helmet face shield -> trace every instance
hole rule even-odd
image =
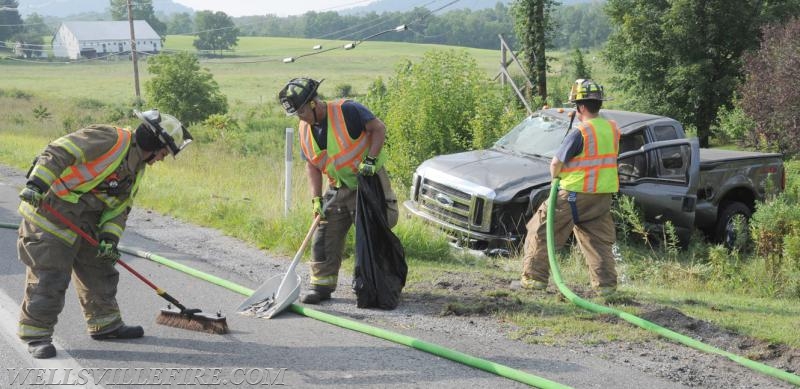
[[[153,132],[158,138],[163,147],[167,147],[174,157],[193,140],[192,136],[180,122],[178,119],[171,115],[165,114],[161,114],[156,108],[145,112],[133,111],[139,117],[149,130]]]
[[[323,80],[318,81],[308,78],[296,78],[289,81],[279,93],[279,100],[287,115],[297,115],[297,111],[317,95],[317,89]]]

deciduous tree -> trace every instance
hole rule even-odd
[[[778,151],[791,156],[800,154],[800,89],[796,81],[800,66],[800,18],[795,18],[784,24],[776,24],[765,27],[762,32],[763,38],[759,50],[745,56],[744,66],[746,80],[739,89],[741,109],[755,122],[755,127],[750,130],[745,139],[758,149]]]
[[[195,29],[197,32],[197,38],[193,43],[194,47],[200,50],[218,51],[227,50],[237,45],[239,30],[235,26],[232,19],[226,13],[219,11],[215,12],[209,11],[201,11],[196,13],[195,18]]]
[[[191,53],[182,52],[175,54],[169,54],[163,53],[148,59],[148,71],[153,77],[145,82],[145,91],[148,104],[174,115],[187,124],[199,122],[204,120],[213,114],[225,114],[228,108],[227,99],[220,91],[218,85],[210,72],[206,69],[201,69],[197,57]]]
[[[166,24],[162,22],[155,16],[155,12],[153,6],[153,0],[110,0],[110,12],[113,20],[117,21],[122,20],[128,20],[128,13],[127,2],[131,2],[131,9],[134,20],[145,20],[162,39],[166,36],[167,30]]]
[[[615,85],[628,92],[630,108],[671,116],[696,130],[702,146],[708,146],[711,126],[716,122],[718,109],[722,106],[730,106],[733,93],[742,78],[741,59],[744,52],[758,46],[759,28],[765,21],[787,12],[796,12],[798,1],[766,2],[755,0],[691,0],[669,1],[631,0],[609,0],[606,9],[615,28],[606,48],[606,57],[619,75]]]
[[[537,87],[537,95],[543,99],[547,98],[547,82],[546,77],[547,67],[546,48],[550,46],[555,25],[553,17],[554,10],[560,3],[554,0],[516,0],[511,7],[515,17],[514,28],[523,53],[522,57],[527,67],[528,74],[533,77]]]
[[[15,0],[0,0],[0,43],[7,41],[13,36],[23,30],[23,23],[18,10],[18,2]]]

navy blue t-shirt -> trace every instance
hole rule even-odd
[[[352,139],[357,139],[365,130],[366,123],[376,118],[374,114],[367,108],[363,105],[354,101],[347,101],[342,104],[342,109],[343,115],[349,134]],[[322,123],[312,126],[312,134],[318,146],[323,150],[327,150],[327,139],[328,121],[327,118]]]
[[[554,156],[563,163],[566,163],[580,153],[583,149],[583,138],[580,130],[574,128],[567,136],[559,147]]]

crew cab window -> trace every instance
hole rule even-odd
[[[688,144],[679,146],[667,147],[656,150],[658,164],[657,169],[658,177],[682,182],[686,182],[686,174],[689,164],[690,152]]]
[[[687,170],[690,164],[690,145],[680,145],[659,148],[645,153],[638,153],[633,155],[618,159],[618,172],[620,183],[631,183],[644,178],[651,178],[670,181],[681,184],[687,183]]]
[[[678,139],[678,136],[676,128],[672,126],[655,126],[653,130],[655,141],[660,141]]]
[[[641,177],[645,176],[646,160],[643,154],[618,160],[618,166],[619,178],[621,182],[632,182]],[[638,130],[621,136],[619,147],[619,154],[640,149],[645,144],[644,129]]]

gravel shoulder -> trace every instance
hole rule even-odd
[[[791,384],[775,379],[734,363],[723,357],[705,353],[661,339],[639,342],[613,341],[586,345],[580,339],[568,340],[558,347],[525,343],[515,335],[517,327],[491,312],[454,312],[447,307],[469,296],[481,296],[481,286],[454,272],[432,285],[413,285],[412,292],[405,293],[400,306],[392,311],[356,308],[354,293],[350,289],[351,276],[343,272],[333,299],[313,309],[349,318],[523,370],[519,364],[535,357],[539,367],[546,370],[550,360],[560,366],[572,362],[649,377],[642,385],[650,387],[759,388],[791,388]],[[134,209],[128,223],[128,231],[159,242],[221,269],[235,273],[251,281],[249,287],[254,288],[270,277],[283,274],[291,258],[272,255],[212,229],[193,225],[148,210]],[[647,306],[643,318],[728,351],[795,374],[800,373],[800,350],[767,343],[718,328],[710,323],[692,318],[673,308],[662,306]],[[21,186],[25,179],[18,170],[0,164],[0,175],[5,181]],[[307,265],[296,268],[306,284],[308,279]],[[592,387],[620,387],[611,382],[596,382]],[[615,317],[604,317],[597,320],[617,321]],[[508,285],[506,280],[497,280],[498,284]],[[435,291],[437,298],[427,291]]]

